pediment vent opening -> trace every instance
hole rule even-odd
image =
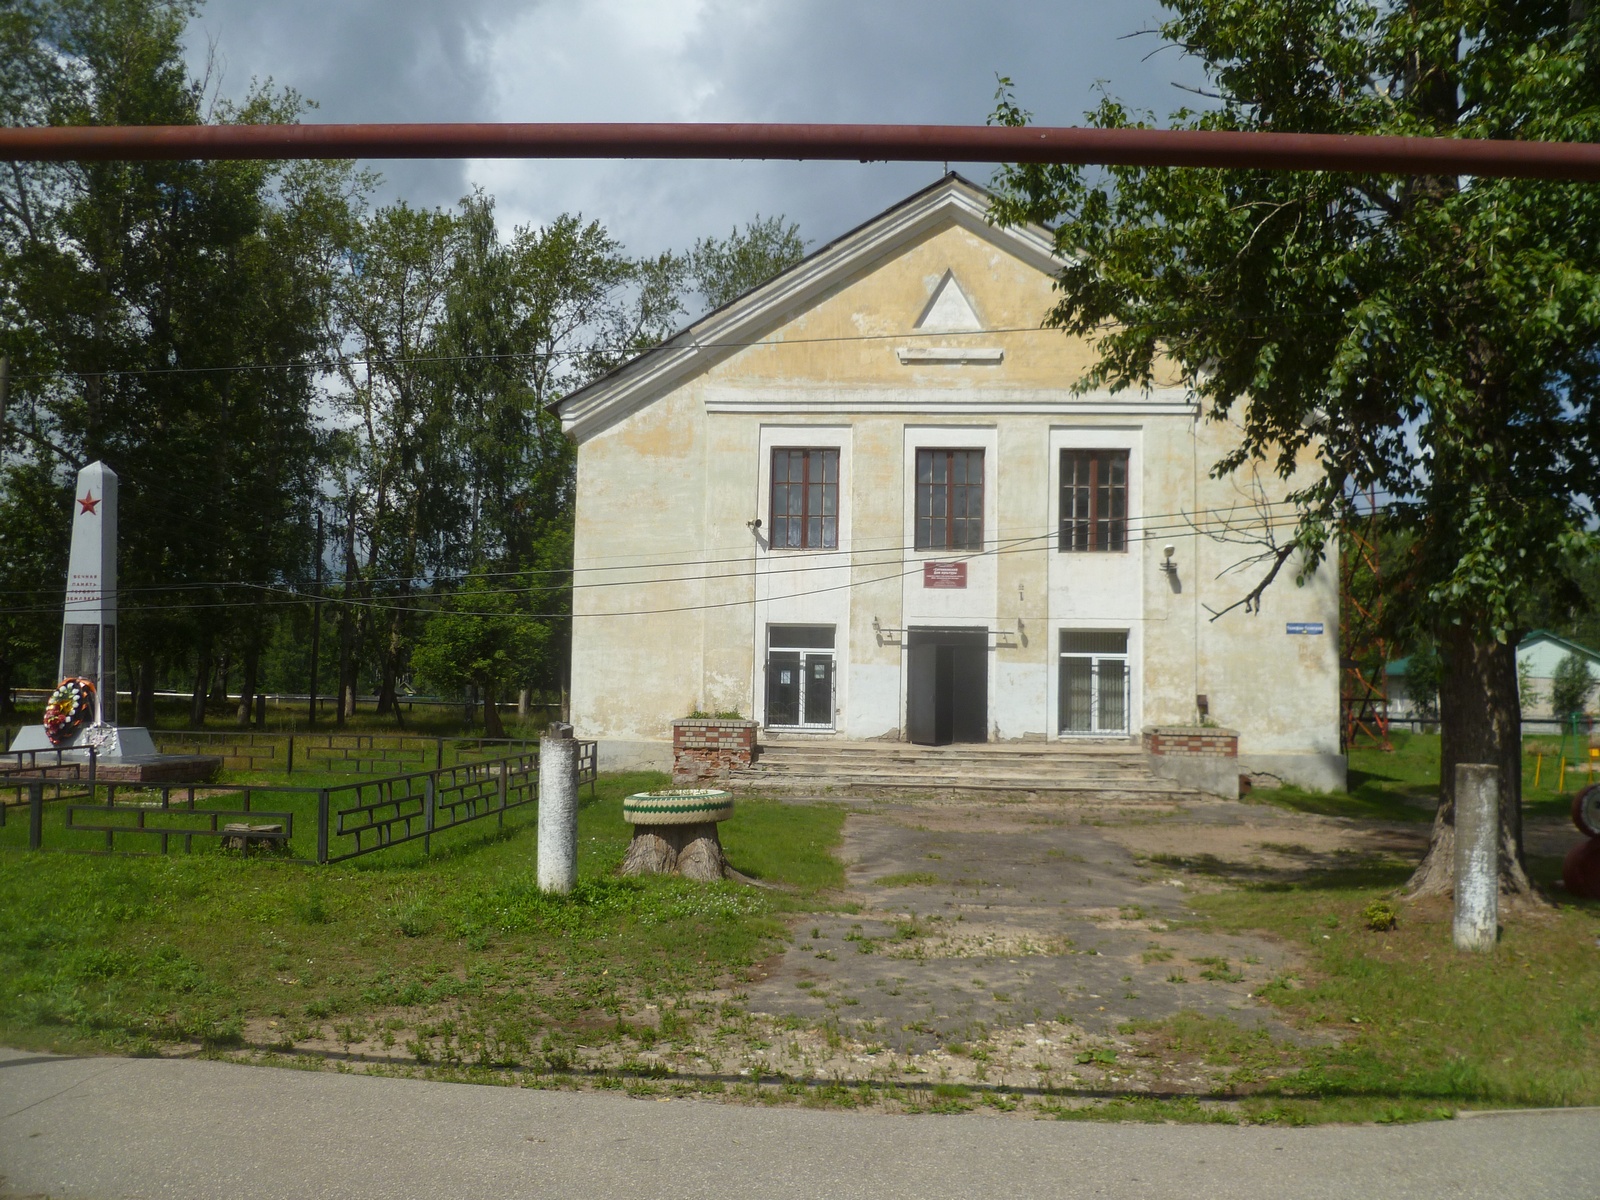
[[[919,331],[930,332],[979,332],[983,327],[970,301],[951,271],[947,269],[913,328]]]

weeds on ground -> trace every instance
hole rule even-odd
[[[1463,1106],[1560,1106],[1600,1104],[1600,905],[1565,903],[1508,917],[1499,944],[1491,954],[1463,954],[1452,948],[1448,905],[1435,902],[1397,903],[1393,897],[1408,868],[1367,866],[1329,872],[1289,884],[1254,884],[1194,898],[1194,904],[1216,929],[1229,932],[1264,931],[1292,944],[1306,961],[1304,970],[1281,974],[1260,995],[1306,1032],[1333,1036],[1337,1042],[1303,1048],[1296,1068],[1264,1081],[1253,1100],[1255,1117],[1278,1119],[1412,1119]],[[1395,910],[1396,922],[1389,926],[1371,917],[1382,906]],[[1247,1058],[1236,1044],[1229,1048],[1242,1063]],[[1546,880],[1552,864],[1537,863]]]

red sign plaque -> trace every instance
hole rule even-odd
[[[967,585],[967,562],[934,562],[930,561],[923,564],[923,582],[925,588],[936,589],[965,589]]]

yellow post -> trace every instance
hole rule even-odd
[[[1542,769],[1542,752],[1536,755],[1536,765],[1533,783],[1534,789],[1539,786]]]
[[[1560,771],[1557,792],[1565,792],[1565,782],[1566,760],[1564,754],[1560,760]]]

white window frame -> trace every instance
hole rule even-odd
[[[1081,632],[1123,632],[1129,647],[1121,653],[1089,652],[1058,650],[1057,675],[1057,703],[1056,724],[1058,737],[1065,739],[1131,735],[1133,701],[1132,630],[1096,630],[1077,627],[1063,627],[1057,631],[1057,646],[1060,647],[1062,633]],[[1062,659],[1089,659],[1091,684],[1090,699],[1090,730],[1064,728],[1066,699],[1060,684]],[[1119,728],[1109,729],[1100,727],[1101,704],[1100,700],[1101,666],[1103,662],[1120,663],[1123,673],[1123,723]]]
[[[796,654],[799,658],[799,679],[796,711],[800,721],[796,724],[777,725],[771,721],[769,712],[770,682],[763,694],[763,726],[776,731],[809,732],[836,732],[839,707],[838,640],[838,627],[834,626],[836,644],[832,647],[774,647],[771,643],[773,628],[793,627],[793,623],[778,622],[767,625],[765,658],[766,670],[770,672],[773,653]],[[829,719],[826,724],[808,723],[804,720],[808,682],[805,668],[807,656],[826,656],[831,661],[830,674],[832,695],[829,707]]]

